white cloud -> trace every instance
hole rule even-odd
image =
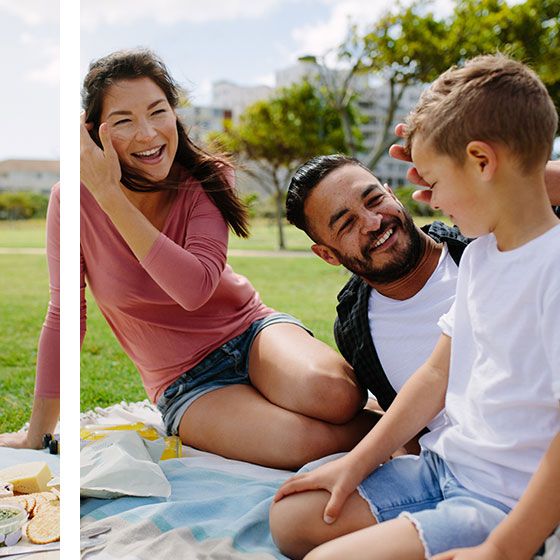
[[[60,63],[58,49],[56,53],[51,56],[44,66],[39,67],[31,71],[27,74],[26,79],[32,82],[41,83],[48,86],[58,87],[60,78]]]
[[[346,37],[350,24],[356,24],[360,30],[378,19],[395,5],[394,0],[324,0],[324,4],[331,7],[331,13],[327,19],[316,24],[303,26],[293,30],[292,35],[298,46],[295,56],[300,56],[305,54],[322,55],[340,45]],[[441,16],[451,12],[452,0],[435,0],[431,5],[432,10]]]
[[[58,44],[45,44],[45,41],[36,41],[33,37],[28,45],[38,53],[34,57],[34,62],[37,66],[29,70],[24,76],[26,81],[37,83],[52,87],[58,87],[60,79],[60,50]]]
[[[6,12],[21,19],[26,24],[32,26],[36,26],[47,23],[58,23],[59,19],[59,0],[27,0],[23,1],[5,0],[0,0],[0,14]]]
[[[168,25],[183,21],[198,23],[245,18],[252,19],[261,17],[268,13],[285,0],[260,0],[256,1],[238,0],[207,0],[203,3],[198,0],[160,0],[156,2],[152,0],[88,0],[81,3],[81,18],[83,27],[91,30],[102,24],[120,24],[124,26],[142,20],[150,20],[161,24]]]
[[[345,0],[327,3],[333,5],[329,18],[314,25],[306,25],[293,30],[292,35],[298,46],[298,55],[307,54],[320,55],[338,46],[345,38],[350,23],[362,24],[373,22],[392,4],[391,0],[378,1]]]

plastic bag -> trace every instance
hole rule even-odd
[[[134,431],[118,431],[100,440],[93,441],[81,449],[80,480],[80,491],[82,496],[101,498],[113,498],[123,496],[163,497],[168,498],[171,492],[171,487],[161,468],[156,462],[163,452],[163,441],[148,442],[144,440]]]

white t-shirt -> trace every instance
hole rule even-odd
[[[369,298],[368,315],[371,335],[379,358],[388,379],[395,391],[399,392],[408,379],[429,357],[441,335],[441,330],[438,324],[439,318],[450,309],[455,296],[458,268],[444,244],[437,267],[421,290],[409,299],[397,300],[386,297],[373,290]],[[427,427],[434,429],[440,422],[432,421]]]
[[[452,337],[450,373],[446,399],[445,424],[421,438],[422,446],[435,452],[445,460],[458,480],[466,487],[512,507],[520,497],[552,440],[560,429],[560,224],[539,237],[512,251],[499,252],[494,235],[486,235],[470,244],[461,259],[454,307],[439,321],[443,332]]]

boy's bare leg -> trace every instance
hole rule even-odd
[[[363,560],[396,560],[400,559],[415,560],[423,560],[425,556],[424,547],[416,529],[410,520],[403,518],[398,518],[351,533],[326,543],[313,550],[305,556],[305,560],[338,560],[342,559]]]
[[[270,513],[270,525],[273,538],[279,549],[287,556],[293,559],[301,559],[314,548],[321,544],[341,536],[375,524],[375,520],[367,503],[355,492],[348,498],[338,519],[333,524],[328,524],[323,521],[323,513],[330,496],[329,492],[322,490],[316,490],[290,495],[272,505]]]

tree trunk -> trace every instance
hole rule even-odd
[[[284,232],[283,215],[283,193],[280,181],[276,173],[273,176],[274,185],[276,190],[275,194],[276,210],[276,219],[278,231],[278,248],[285,251],[286,247]]]
[[[397,139],[390,128],[395,124],[393,122],[395,114],[408,84],[402,82],[400,90],[395,91],[396,87],[395,77],[391,77],[389,81],[390,95],[390,99],[385,118],[383,130],[378,141],[369,154],[367,163],[366,164],[369,169],[373,169],[381,158],[386,154],[388,149],[394,142]]]

